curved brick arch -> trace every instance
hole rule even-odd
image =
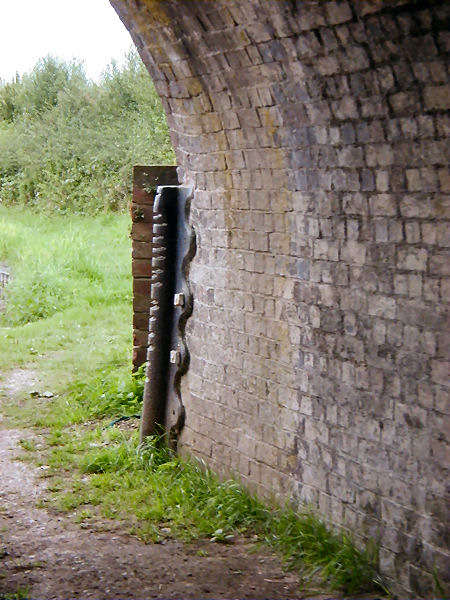
[[[252,0],[111,0],[130,32],[164,102],[182,176],[195,187],[192,217],[197,230],[198,252],[190,270],[196,305],[187,330],[193,359],[182,390],[188,416],[181,443],[223,471],[233,470],[258,489],[313,502],[337,524],[347,526],[363,538],[380,534],[380,563],[398,589],[426,595],[433,589],[433,564],[444,581],[448,552],[444,539],[445,513],[445,458],[446,368],[444,338],[448,293],[447,226],[450,183],[448,168],[449,97],[448,64],[450,2],[395,2]]]

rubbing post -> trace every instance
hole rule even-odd
[[[193,308],[193,298],[188,279],[189,266],[195,254],[196,248],[196,241],[194,229],[189,224],[190,205],[193,193],[190,188],[179,187],[177,199],[177,244],[175,256],[173,310],[170,336],[171,337],[165,424],[169,445],[176,450],[177,440],[185,421],[185,411],[181,396],[181,377],[187,372],[189,365],[189,353],[185,338],[185,328],[187,319],[191,316]]]
[[[170,347],[170,333],[173,311],[174,281],[174,269],[176,248],[177,216],[176,204],[177,196],[177,188],[165,187],[159,189],[155,200],[153,218],[153,248],[151,290],[151,300],[149,324],[149,341],[147,357],[147,367],[141,420],[140,441],[144,441],[147,436],[157,434],[164,426],[169,367]]]
[[[143,442],[147,436],[156,434],[163,430],[168,434],[168,440],[173,448],[176,444],[176,439],[184,423],[184,407],[181,400],[180,389],[180,378],[188,370],[189,356],[184,337],[185,324],[192,311],[192,296],[187,279],[188,267],[195,252],[195,236],[192,228],[188,226],[188,212],[192,194],[191,189],[167,186],[159,188],[154,207],[152,274],[151,283],[151,301],[149,325],[149,343],[147,357],[147,366],[141,422],[140,441]]]

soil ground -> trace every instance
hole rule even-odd
[[[251,542],[244,540],[225,545],[204,541],[185,545],[176,541],[169,541],[165,544],[146,544],[126,533],[126,525],[98,519],[88,525],[76,524],[70,514],[62,514],[35,507],[36,503],[45,492],[45,480],[40,469],[17,459],[23,452],[19,440],[33,437],[34,433],[28,430],[9,429],[1,414],[1,401],[6,402],[9,396],[31,389],[37,383],[35,374],[18,368],[4,381],[0,381],[0,600],[11,597],[19,590],[27,590],[27,597],[37,600],[79,598],[111,599],[176,598],[288,598],[295,599],[304,597],[296,573],[286,573],[277,557],[253,548]]]

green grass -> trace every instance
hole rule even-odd
[[[74,307],[80,315],[93,307],[97,310],[100,306],[122,305],[131,298],[130,259],[130,246],[128,241],[127,216],[108,214],[93,218],[70,215],[48,218],[36,212],[0,207],[0,258],[11,267],[13,278],[7,289],[8,300],[6,313],[1,318],[1,323],[8,326],[25,324],[57,314],[63,317],[65,309]],[[53,343],[65,341],[60,335]]]
[[[309,510],[298,513],[287,507],[275,509],[266,505],[256,497],[246,492],[242,485],[233,480],[221,481],[202,462],[185,460],[175,456],[158,438],[151,439],[142,449],[138,445],[137,435],[100,427],[84,431],[75,426],[68,437],[62,437],[58,446],[54,447],[47,460],[56,475],[63,469],[75,474],[69,487],[63,493],[60,489],[44,503],[60,510],[74,511],[78,521],[92,518],[94,511],[106,518],[125,520],[129,525],[130,531],[145,540],[159,541],[164,538],[173,537],[187,541],[197,538],[209,538],[215,542],[230,543],[238,536],[253,536],[283,556],[287,566],[300,572],[305,586],[316,588],[320,583],[330,590],[341,590],[349,594],[379,589],[381,582],[375,568],[375,548],[358,550],[347,535],[332,532],[318,516]]]
[[[18,588],[15,592],[7,593],[0,593],[0,600],[26,600],[30,599],[30,593],[28,588]]]
[[[106,369],[117,377],[129,377],[129,364],[131,352],[131,272],[130,259],[131,247],[128,232],[128,219],[126,215],[113,214],[95,217],[73,216],[46,216],[36,212],[0,207],[0,261],[8,263],[12,277],[6,291],[6,312],[0,315],[0,362],[3,371],[11,366],[24,366],[38,373],[45,381],[45,388],[55,393],[66,393],[69,388],[92,380],[93,376]]]
[[[52,216],[0,207],[0,261],[8,262],[13,274],[7,297],[8,309],[0,320],[0,361],[4,375],[16,366],[34,370],[45,382],[43,388],[55,394],[52,398],[33,397],[25,390],[9,400],[2,409],[10,425],[32,428],[44,434],[42,443],[22,440],[23,456],[47,467],[42,473],[49,481],[41,506],[70,512],[76,522],[85,523],[97,518],[120,519],[131,532],[150,542],[172,537],[187,541],[197,538],[208,538],[218,543],[232,543],[237,536],[245,536],[267,545],[283,557],[288,567],[298,570],[309,589],[342,590],[349,595],[381,588],[381,581],[375,569],[376,548],[358,550],[347,535],[333,532],[313,511],[296,512],[288,507],[271,507],[249,493],[236,480],[221,481],[202,462],[179,459],[156,437],[140,448],[136,430],[107,426],[117,417],[139,412],[143,386],[142,373],[131,376],[131,307],[130,248],[127,217],[119,214],[91,218],[70,215]]]

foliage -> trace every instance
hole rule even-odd
[[[136,52],[130,52],[122,69],[112,64],[98,84],[88,80],[78,62],[66,63],[50,56],[40,60],[31,72],[8,83],[0,83],[0,204],[26,204],[37,208],[61,212],[95,213],[106,209],[119,210],[126,206],[131,190],[132,165],[137,164],[173,164],[174,160],[164,113],[151,79]]]
[[[121,416],[129,416],[140,411],[143,397],[145,378],[145,363],[136,372],[123,374],[119,371],[102,369],[96,376],[91,377],[88,382],[76,382],[72,387],[73,399],[85,407],[90,419],[108,416],[116,417]]]
[[[0,600],[29,600],[30,598],[30,592],[28,587],[24,588],[19,588],[14,592],[8,593],[0,592]]]

